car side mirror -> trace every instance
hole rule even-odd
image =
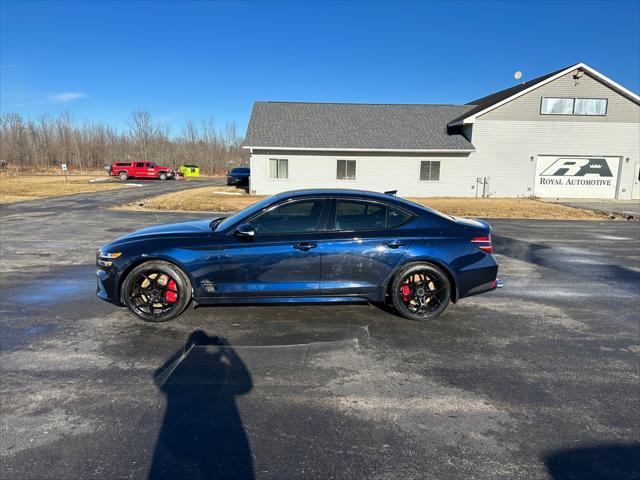
[[[238,238],[249,239],[253,239],[255,236],[255,230],[253,226],[249,223],[240,224],[236,229],[234,233]]]

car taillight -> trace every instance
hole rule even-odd
[[[477,237],[472,238],[470,241],[477,244],[476,246],[481,250],[488,253],[493,253],[493,248],[491,242],[491,237],[492,236],[488,235],[487,236]]]

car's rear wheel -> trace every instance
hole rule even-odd
[[[398,272],[392,283],[392,300],[395,308],[404,318],[415,320],[427,320],[437,317],[447,308],[451,297],[451,282],[445,273],[435,265],[427,263],[410,264]]]
[[[120,179],[120,180],[124,181],[128,179],[128,175],[127,172],[123,172],[125,171],[121,172],[118,175]]]
[[[164,322],[178,317],[184,310],[191,300],[192,290],[188,276],[180,269],[171,263],[163,261],[148,261],[134,268],[126,277],[122,286],[122,297],[125,304],[132,313],[143,320],[153,322]]]
[[[165,180],[167,179],[167,174],[163,172],[159,174],[159,179],[164,181]]]

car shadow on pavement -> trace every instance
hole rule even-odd
[[[190,335],[184,347],[167,360],[155,373],[154,378],[157,385],[166,397],[166,409],[155,449],[148,479],[254,479],[250,445],[236,403],[236,396],[248,393],[252,388],[252,378],[244,363],[225,339],[209,335],[201,330],[195,330]]]
[[[575,448],[558,450],[545,455],[544,461],[552,480],[636,480],[640,478],[640,443],[631,443],[629,444],[606,444],[582,448]]]

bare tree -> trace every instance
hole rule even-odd
[[[129,132],[122,133],[103,123],[93,123],[75,124],[72,117],[67,111],[56,118],[42,116],[36,121],[23,119],[19,114],[7,113],[0,116],[0,160],[21,170],[47,170],[65,162],[72,170],[101,169],[103,165],[118,161],[151,160],[164,165],[185,164],[198,164],[204,174],[220,174],[233,165],[247,164],[248,156],[242,149],[242,139],[237,137],[236,123],[228,123],[222,132],[217,130],[213,118],[205,119],[198,128],[192,120],[187,121],[178,136],[172,136],[168,125],[154,121],[146,110],[136,110],[129,118]]]

